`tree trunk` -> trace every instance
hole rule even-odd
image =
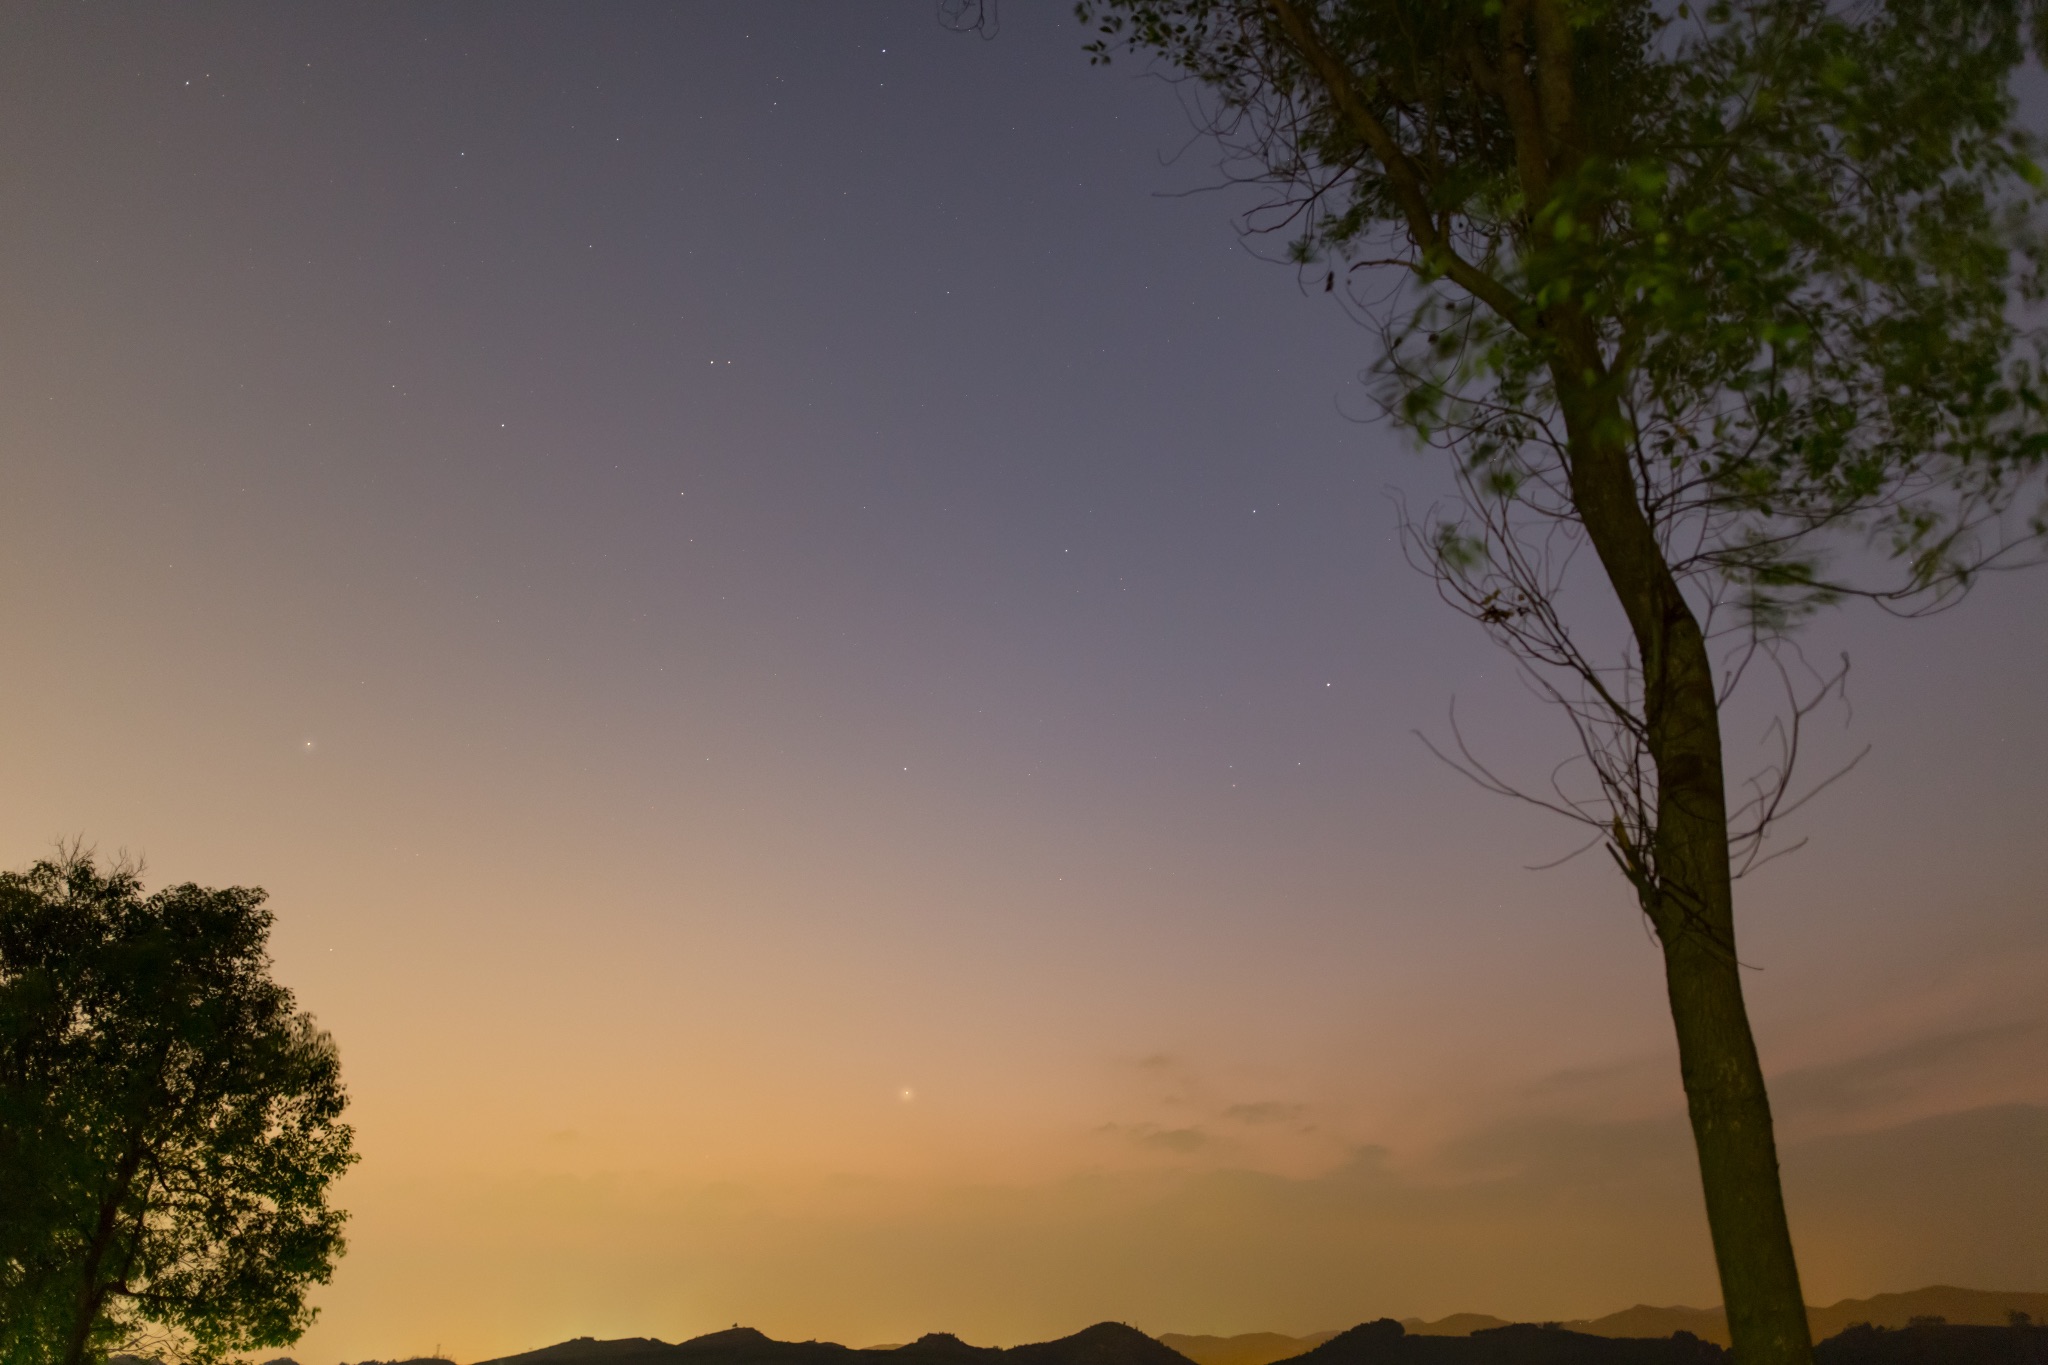
[[[87,1365],[92,1358],[93,1334],[106,1307],[109,1294],[116,1287],[104,1278],[104,1262],[116,1239],[124,1205],[128,1202],[136,1177],[147,1154],[146,1119],[136,1122],[115,1173],[112,1185],[102,1200],[91,1241],[87,1247],[70,1339],[67,1343],[62,1365]],[[161,1075],[165,1058],[160,1054],[156,1071]]]
[[[85,1365],[91,1355],[92,1337],[105,1305],[108,1287],[102,1277],[102,1267],[118,1226],[120,1209],[142,1157],[141,1144],[135,1144],[124,1155],[112,1189],[102,1202],[82,1269],[71,1334],[63,1357],[64,1365]]]
[[[1698,620],[1686,603],[1639,500],[1619,407],[1598,382],[1597,350],[1587,345],[1554,369],[1568,425],[1572,498],[1635,636],[1643,672],[1644,718],[1656,779],[1656,830],[1637,889],[1663,948],[1668,993],[1713,1245],[1736,1359],[1742,1365],[1811,1365],[1812,1346],[1781,1190],[1769,1101],[1743,999],[1735,942],[1725,786],[1713,665]]]
[[[1664,950],[1668,991],[1714,1248],[1739,1365],[1812,1365],[1811,1342],[1781,1192],[1768,1099],[1742,996],[1735,947],[1725,785],[1712,663],[1699,622],[1687,605],[1641,502],[1630,458],[1630,429],[1603,358],[1599,337],[1567,291],[1542,303],[1525,302],[1452,252],[1431,257],[1446,229],[1416,168],[1369,108],[1349,70],[1316,31],[1315,8],[1286,0],[1264,0],[1267,9],[1358,142],[1377,159],[1415,244],[1459,286],[1517,328],[1552,345],[1551,373],[1566,426],[1571,498],[1631,626],[1642,666],[1646,738],[1657,781],[1654,837],[1648,849],[1621,849]],[[1488,75],[1474,74],[1478,92],[1498,100],[1514,138],[1516,176],[1531,211],[1577,174],[1584,154],[1572,83],[1575,44],[1568,7],[1546,0],[1510,0],[1499,7],[1502,58]]]
[[[1665,940],[1667,990],[1679,1044],[1682,1074],[1731,1337],[1739,1365],[1805,1365],[1812,1360],[1811,1340],[1782,1195],[1769,1102],[1742,996],[1738,964],[1697,932]]]

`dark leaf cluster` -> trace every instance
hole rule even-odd
[[[327,1280],[341,1251],[344,1214],[328,1204],[328,1188],[354,1159],[336,1048],[271,976],[266,944],[271,921],[261,890],[180,885],[147,894],[131,870],[103,871],[77,853],[0,877],[0,1361],[8,1365],[79,1365],[117,1349],[198,1362],[295,1340],[312,1320],[306,1290]]]

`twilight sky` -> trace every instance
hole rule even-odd
[[[925,1],[547,5],[11,6],[0,20],[0,630],[0,861],[20,867],[65,835],[146,857],[152,879],[264,885],[274,896],[277,970],[340,1041],[364,1161],[341,1186],[353,1245],[295,1357],[312,1365],[442,1349],[466,1361],[578,1335],[683,1337],[733,1323],[865,1344],[943,1329],[995,1344],[1057,1335],[1107,1317],[1157,1331],[1318,1330],[1388,1313],[1576,1316],[1649,1301],[1716,1302],[1654,947],[1618,878],[1595,857],[1537,874],[1573,831],[1479,792],[1432,760],[1412,732],[1445,733],[1448,704],[1498,767],[1541,775],[1569,737],[1399,556],[1389,491],[1431,495],[1430,464],[1360,416],[1367,334],[1237,241],[1230,195],[1175,196],[1212,178],[1171,90],[1126,65],[1091,71],[1064,4],[1011,1],[997,42],[945,33]],[[1809,846],[1740,884],[1751,1000],[1780,1112],[1792,1214],[1811,1301],[1946,1283],[2048,1290],[2048,726],[2048,578],[2014,576],[1933,621],[1840,614],[1805,638],[1814,659],[1852,654],[1851,709],[1824,716],[1814,768],[1874,750],[1800,820]]]

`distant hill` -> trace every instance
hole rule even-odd
[[[877,1357],[889,1357],[889,1365],[1189,1365],[1184,1357],[1133,1327],[1103,1322],[1066,1338],[1005,1348],[972,1346],[949,1334],[931,1333],[907,1345],[858,1351],[834,1342],[779,1342],[751,1328],[737,1327],[675,1344],[644,1338],[603,1341],[581,1338],[526,1353],[499,1358],[481,1365],[880,1365]]]
[[[1835,1336],[1851,1325],[1863,1323],[1890,1328],[1906,1328],[1914,1318],[1938,1317],[1953,1325],[2004,1325],[2014,1313],[2025,1313],[2036,1325],[2048,1325],[2048,1293],[1980,1291],[1949,1286],[1934,1286],[1905,1293],[1876,1295],[1868,1299],[1846,1299],[1825,1308],[1809,1309],[1809,1319],[1816,1339]]]
[[[1466,1335],[1425,1335],[1406,1332],[1401,1323],[1385,1318],[1336,1335],[1293,1360],[1300,1365],[1732,1365],[1732,1356],[1721,1346],[1684,1332],[1664,1337],[1614,1337],[1574,1331],[1555,1325],[1514,1324],[1481,1329]],[[1952,1325],[1927,1320],[1898,1329],[1858,1325],[1828,1338],[1816,1348],[1816,1365],[2048,1365],[2048,1327],[2026,1326]]]
[[[1730,1345],[1724,1310],[1719,1307],[1704,1309],[1681,1306],[1659,1307],[1638,1304],[1630,1308],[1592,1320],[1569,1320],[1558,1324],[1561,1328],[1586,1334],[1613,1338],[1663,1336],[1682,1331],[1723,1346]],[[1809,1308],[1809,1323],[1815,1310]]]
[[[1856,1325],[1817,1344],[1814,1365],[2048,1365],[2048,1328],[1973,1325],[1929,1324],[1893,1329]]]
[[[1907,1327],[1915,1318],[1940,1318],[1953,1325],[2004,1326],[2013,1312],[2027,1313],[2036,1323],[2048,1323],[2048,1293],[1984,1291],[1934,1285],[1919,1290],[1843,1300],[1829,1306],[1808,1308],[1809,1327],[1816,1342],[1837,1335],[1852,1325],[1864,1323],[1894,1329]],[[1664,1336],[1682,1330],[1723,1345],[1730,1344],[1723,1310],[1639,1305],[1598,1319],[1560,1323],[1562,1327],[1582,1333],[1612,1337]]]
[[[1466,1336],[1477,1332],[1511,1325],[1508,1320],[1485,1314],[1459,1313],[1432,1322],[1417,1318],[1401,1319],[1404,1329],[1408,1334],[1430,1336]]]
[[[1300,1356],[1341,1334],[1335,1329],[1297,1337],[1267,1331],[1230,1336],[1163,1334],[1157,1339],[1197,1365],[1270,1365]],[[1462,1313],[1433,1321],[1413,1317],[1400,1320],[1405,1334],[1421,1336],[1465,1336],[1477,1331],[1510,1325],[1508,1320],[1484,1314]]]
[[[783,1342],[741,1326],[672,1344],[649,1338],[605,1340],[580,1338],[478,1365],[1191,1365],[1273,1365],[1284,1360],[1306,1365],[1708,1365],[1723,1361],[1728,1338],[1722,1309],[1639,1305],[1601,1318],[1535,1326],[1468,1312],[1432,1321],[1392,1319],[1298,1337],[1269,1332],[1222,1336],[1166,1334],[1156,1339],[1122,1323],[1100,1323],[1065,1338],[1007,1348],[974,1346],[950,1334],[931,1333],[910,1344],[858,1350],[827,1341]],[[1921,1290],[1848,1300],[1808,1310],[1815,1341],[1834,1339],[1819,1365],[2048,1365],[2048,1293],[1984,1291],[1933,1285]],[[2025,1332],[1975,1330],[2003,1326],[2022,1313],[2041,1326]],[[129,1358],[108,1365],[157,1365]],[[1870,1331],[1844,1332],[1857,1324],[1870,1324]],[[406,1365],[447,1365],[423,1359]]]
[[[951,1334],[929,1334],[905,1346],[861,1352],[862,1356],[889,1356],[891,1365],[1115,1365],[1188,1365],[1187,1361],[1170,1348],[1134,1328],[1118,1323],[1099,1323],[1074,1335],[1053,1341],[1006,1348],[970,1346]]]
[[[491,1361],[485,1365],[852,1365],[852,1349],[835,1343],[777,1341],[754,1329],[737,1327],[673,1344],[650,1338],[599,1340],[586,1337]]]
[[[1725,1365],[1727,1355],[1721,1347],[1690,1335],[1642,1339],[1603,1337],[1550,1326],[1515,1324],[1484,1329],[1464,1336],[1409,1334],[1396,1320],[1384,1319],[1349,1329],[1295,1359],[1301,1365]]]
[[[1160,1342],[1199,1365],[1268,1365],[1300,1355],[1337,1335],[1335,1330],[1298,1337],[1269,1332],[1258,1332],[1230,1336],[1163,1334],[1157,1338]]]
[[[1823,1307],[1808,1307],[1810,1327],[1815,1341],[1833,1337],[1856,1323],[1894,1329],[1906,1328],[1915,1318],[1940,1318],[1953,1325],[2003,1326],[2014,1312],[2027,1313],[2035,1323],[2048,1325],[2048,1293],[1984,1291],[1932,1285],[1919,1290],[1842,1301]],[[1595,1319],[1565,1321],[1555,1325],[1572,1333],[1609,1338],[1663,1338],[1682,1331],[1725,1347],[1730,1341],[1722,1308],[1636,1306]],[[1164,1334],[1158,1340],[1200,1365],[1270,1365],[1300,1357],[1340,1334],[1327,1331],[1296,1337],[1275,1333],[1252,1333],[1235,1336]],[[1463,1336],[1509,1325],[1507,1320],[1483,1314],[1463,1313],[1433,1321],[1416,1318],[1401,1319],[1405,1334],[1413,1336]]]

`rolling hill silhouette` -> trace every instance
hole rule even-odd
[[[1727,1355],[1721,1347],[1688,1334],[1657,1338],[1602,1337],[1551,1326],[1516,1324],[1486,1328],[1465,1336],[1410,1334],[1394,1319],[1383,1319],[1344,1331],[1295,1359],[1305,1365],[1721,1365]]]
[[[852,1349],[835,1343],[777,1341],[752,1328],[738,1326],[675,1344],[645,1337],[599,1341],[589,1338],[578,1338],[549,1347],[501,1358],[489,1365],[850,1365]]]
[[[1908,1292],[1883,1294],[1808,1309],[1809,1324],[1815,1341],[1833,1337],[1856,1324],[1903,1330],[1916,1318],[1938,1317],[1953,1325],[2003,1326],[2014,1311],[2028,1314],[2035,1323],[2048,1323],[2048,1293],[1986,1291],[1939,1285]],[[1682,1331],[1725,1347],[1729,1342],[1724,1313],[1720,1308],[1636,1306],[1595,1319],[1566,1321],[1556,1325],[1573,1333],[1612,1338],[1667,1337]],[[1165,1334],[1159,1340],[1200,1365],[1266,1365],[1303,1356],[1339,1334],[1329,1330],[1296,1338],[1276,1333],[1253,1333],[1227,1337]],[[1509,1325],[1506,1320],[1482,1314],[1463,1313],[1437,1320],[1403,1319],[1401,1325],[1410,1336],[1462,1336]]]
[[[874,1365],[876,1357],[889,1356],[891,1365],[1189,1365],[1187,1358],[1134,1328],[1119,1323],[1100,1323],[1062,1339],[1007,1348],[973,1346],[945,1332],[928,1334],[907,1345],[861,1350],[826,1342],[779,1342],[751,1328],[737,1327],[673,1345],[646,1338],[599,1341],[581,1338],[533,1351],[500,1358],[481,1365]]]
[[[1270,1365],[1274,1362],[1295,1357],[1336,1336],[1338,1332],[1331,1330],[1299,1338],[1271,1332],[1256,1332],[1225,1337],[1209,1335],[1160,1334],[1159,1341],[1199,1365]],[[1407,1319],[1403,1325],[1415,1330]]]
[[[1814,1365],[2048,1365],[2048,1328],[1936,1324],[1931,1323],[1894,1329],[1857,1325],[1816,1344]]]
[[[1597,1319],[1539,1325],[1509,1323],[1482,1314],[1460,1314],[1433,1321],[1387,1319],[1305,1337],[1262,1332],[1229,1337],[1170,1334],[1155,1339],[1125,1324],[1104,1322],[1057,1340],[1003,1348],[972,1345],[949,1333],[931,1333],[905,1345],[857,1349],[826,1341],[785,1342],[740,1326],[673,1344],[650,1338],[576,1339],[478,1365],[1272,1365],[1283,1360],[1306,1365],[1727,1365],[1725,1320],[1720,1309],[1638,1306]],[[1997,1293],[1936,1286],[1809,1309],[1820,1365],[2048,1365],[2048,1324],[2048,1310],[2048,1293]]]

